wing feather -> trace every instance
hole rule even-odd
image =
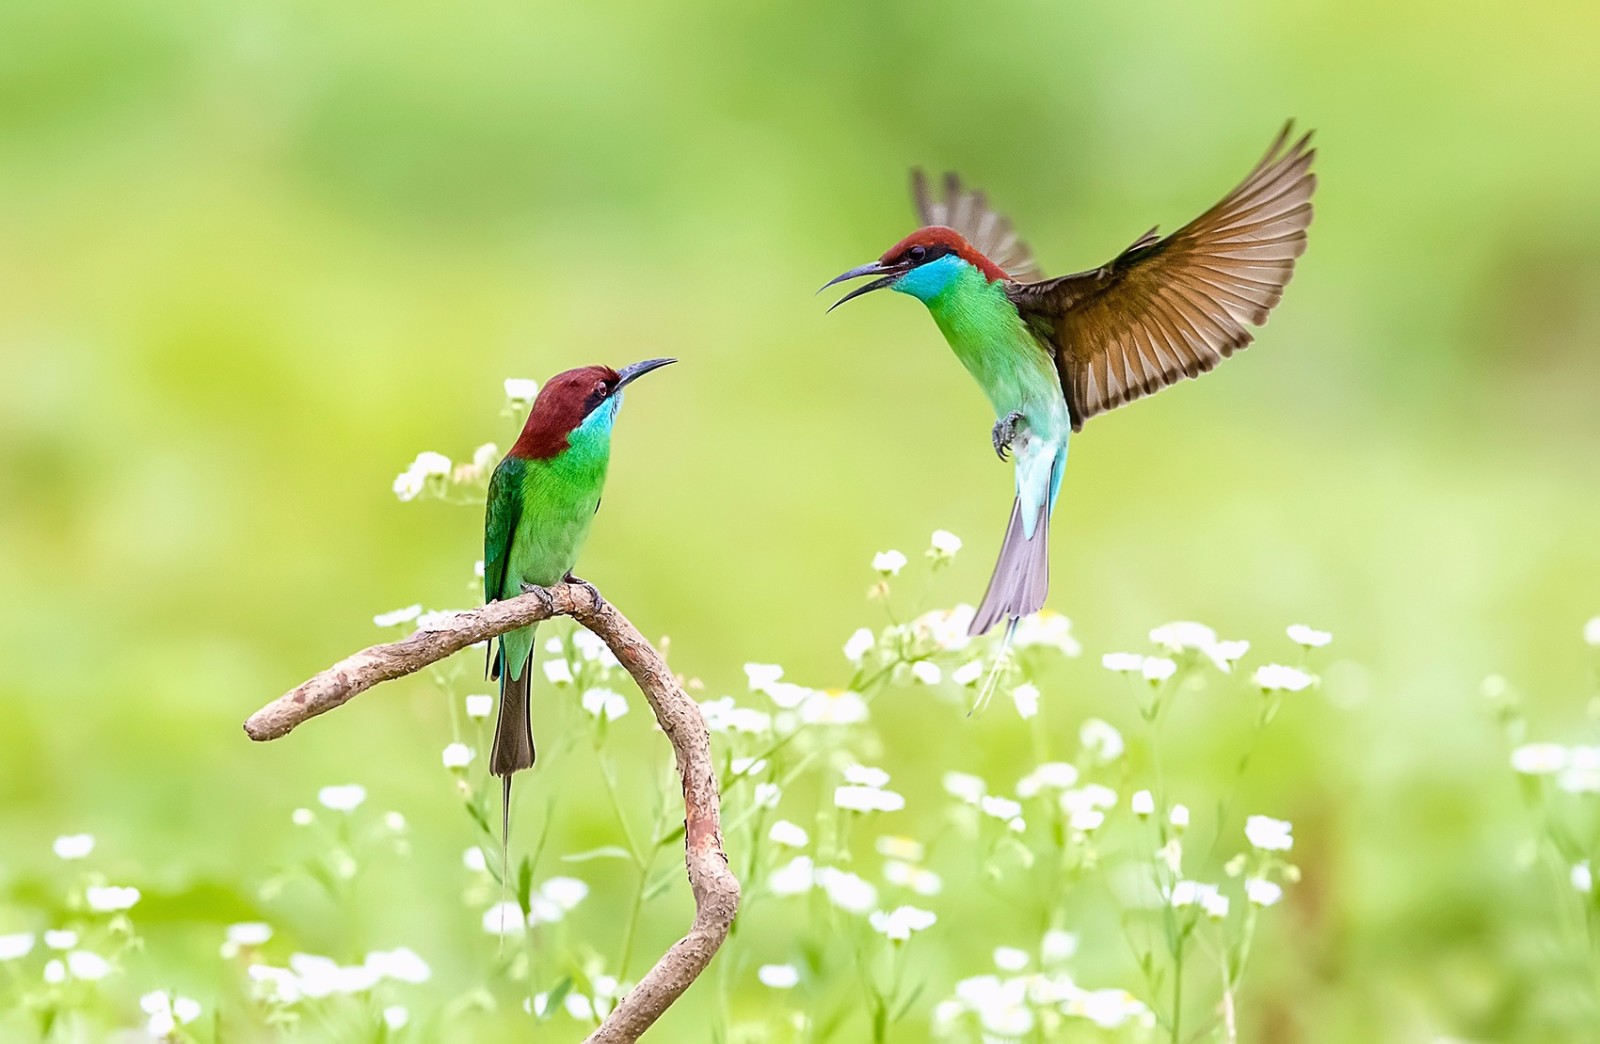
[[[1029,249],[1016,235],[1008,218],[989,206],[985,193],[965,187],[956,173],[947,173],[942,180],[942,196],[934,195],[922,170],[912,170],[912,194],[919,218],[924,226],[941,225],[955,230],[976,249],[1016,281],[1029,282],[1043,278]]]
[[[1247,326],[1260,326],[1279,302],[1305,244],[1316,180],[1311,170],[1315,155],[1308,133],[1290,145],[1291,124],[1286,124],[1262,159],[1241,182],[1217,204],[1169,236],[1159,239],[1152,229],[1102,268],[1039,282],[1013,281],[1007,291],[1031,326],[1042,332],[1055,352],[1075,430],[1090,417],[1209,370],[1253,339]],[[959,182],[947,181],[947,187],[959,192]]]

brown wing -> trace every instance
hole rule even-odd
[[[1027,245],[1018,239],[1009,220],[989,206],[983,192],[963,187],[957,174],[947,173],[944,178],[942,196],[935,196],[921,170],[912,170],[912,196],[923,226],[940,225],[953,229],[1015,281],[1028,282],[1041,279],[1043,274],[1038,268]]]
[[[1315,154],[1308,134],[1286,148],[1292,124],[1287,124],[1254,170],[1220,202],[1170,236],[1159,240],[1152,229],[1107,265],[1094,270],[1027,285],[1011,285],[1007,291],[1029,323],[1054,348],[1075,431],[1089,418],[1209,369],[1253,339],[1246,325],[1263,325],[1293,273],[1294,261],[1305,249],[1315,178],[1310,169]]]

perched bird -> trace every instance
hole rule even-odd
[[[599,506],[609,463],[612,430],[626,385],[644,374],[677,360],[659,357],[616,370],[598,365],[569,370],[552,377],[539,391],[520,435],[491,476],[487,497],[484,554],[484,593],[486,602],[515,597],[532,588],[563,582],[583,583],[571,573]],[[490,654],[489,677],[500,681],[500,703],[490,761],[490,772],[503,778],[503,840],[508,834],[512,774],[533,765],[535,757],[529,710],[529,690],[535,627],[529,626],[504,634]]]
[[[1003,461],[1009,448],[1015,455],[1015,501],[993,576],[969,631],[977,636],[1004,618],[1009,626],[1042,607],[1048,586],[1047,536],[1071,437],[1091,417],[1206,371],[1253,339],[1246,325],[1263,325],[1293,273],[1294,261],[1305,249],[1315,180],[1308,134],[1291,144],[1289,123],[1243,182],[1209,210],[1164,239],[1152,228],[1107,264],[1095,269],[1045,280],[1006,219],[989,207],[983,194],[964,187],[954,173],[946,176],[942,198],[931,191],[920,171],[913,171],[913,196],[923,227],[890,248],[877,260],[847,271],[824,286],[872,275],[831,307],[883,287],[923,300],[959,360],[979,383],[999,418],[992,431],[993,446]]]

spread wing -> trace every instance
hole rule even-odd
[[[1288,146],[1292,124],[1286,124],[1261,161],[1233,191],[1196,219],[1163,239],[1152,229],[1102,268],[1030,284],[1009,286],[1007,292],[1029,324],[1055,352],[1075,431],[1090,417],[1206,371],[1253,339],[1246,325],[1263,325],[1292,275],[1295,259],[1304,252],[1316,179],[1310,170],[1315,154],[1308,134]]]
[[[1027,245],[1018,239],[1009,220],[989,206],[983,192],[965,188],[955,173],[946,173],[940,195],[935,194],[921,170],[912,170],[912,194],[919,217],[924,226],[941,225],[957,231],[976,249],[1016,281],[1027,282],[1042,279],[1042,273],[1038,268]]]

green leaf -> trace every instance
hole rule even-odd
[[[562,979],[548,994],[542,1019],[549,1019],[560,1007],[566,996],[570,993],[574,986],[574,980],[570,975]]]
[[[632,853],[625,848],[614,845],[608,845],[577,853],[562,856],[561,861],[571,863],[579,863],[599,859],[612,858],[632,861],[634,858]]]
[[[906,1016],[923,991],[925,983],[919,983],[897,1007],[890,1017],[890,1024],[897,1023]]]
[[[530,904],[532,887],[532,863],[528,857],[524,856],[518,868],[516,888],[517,901],[525,918],[531,910]]]
[[[660,874],[646,886],[643,897],[647,901],[652,899],[664,892],[680,877],[682,871],[676,867],[672,867]]]

